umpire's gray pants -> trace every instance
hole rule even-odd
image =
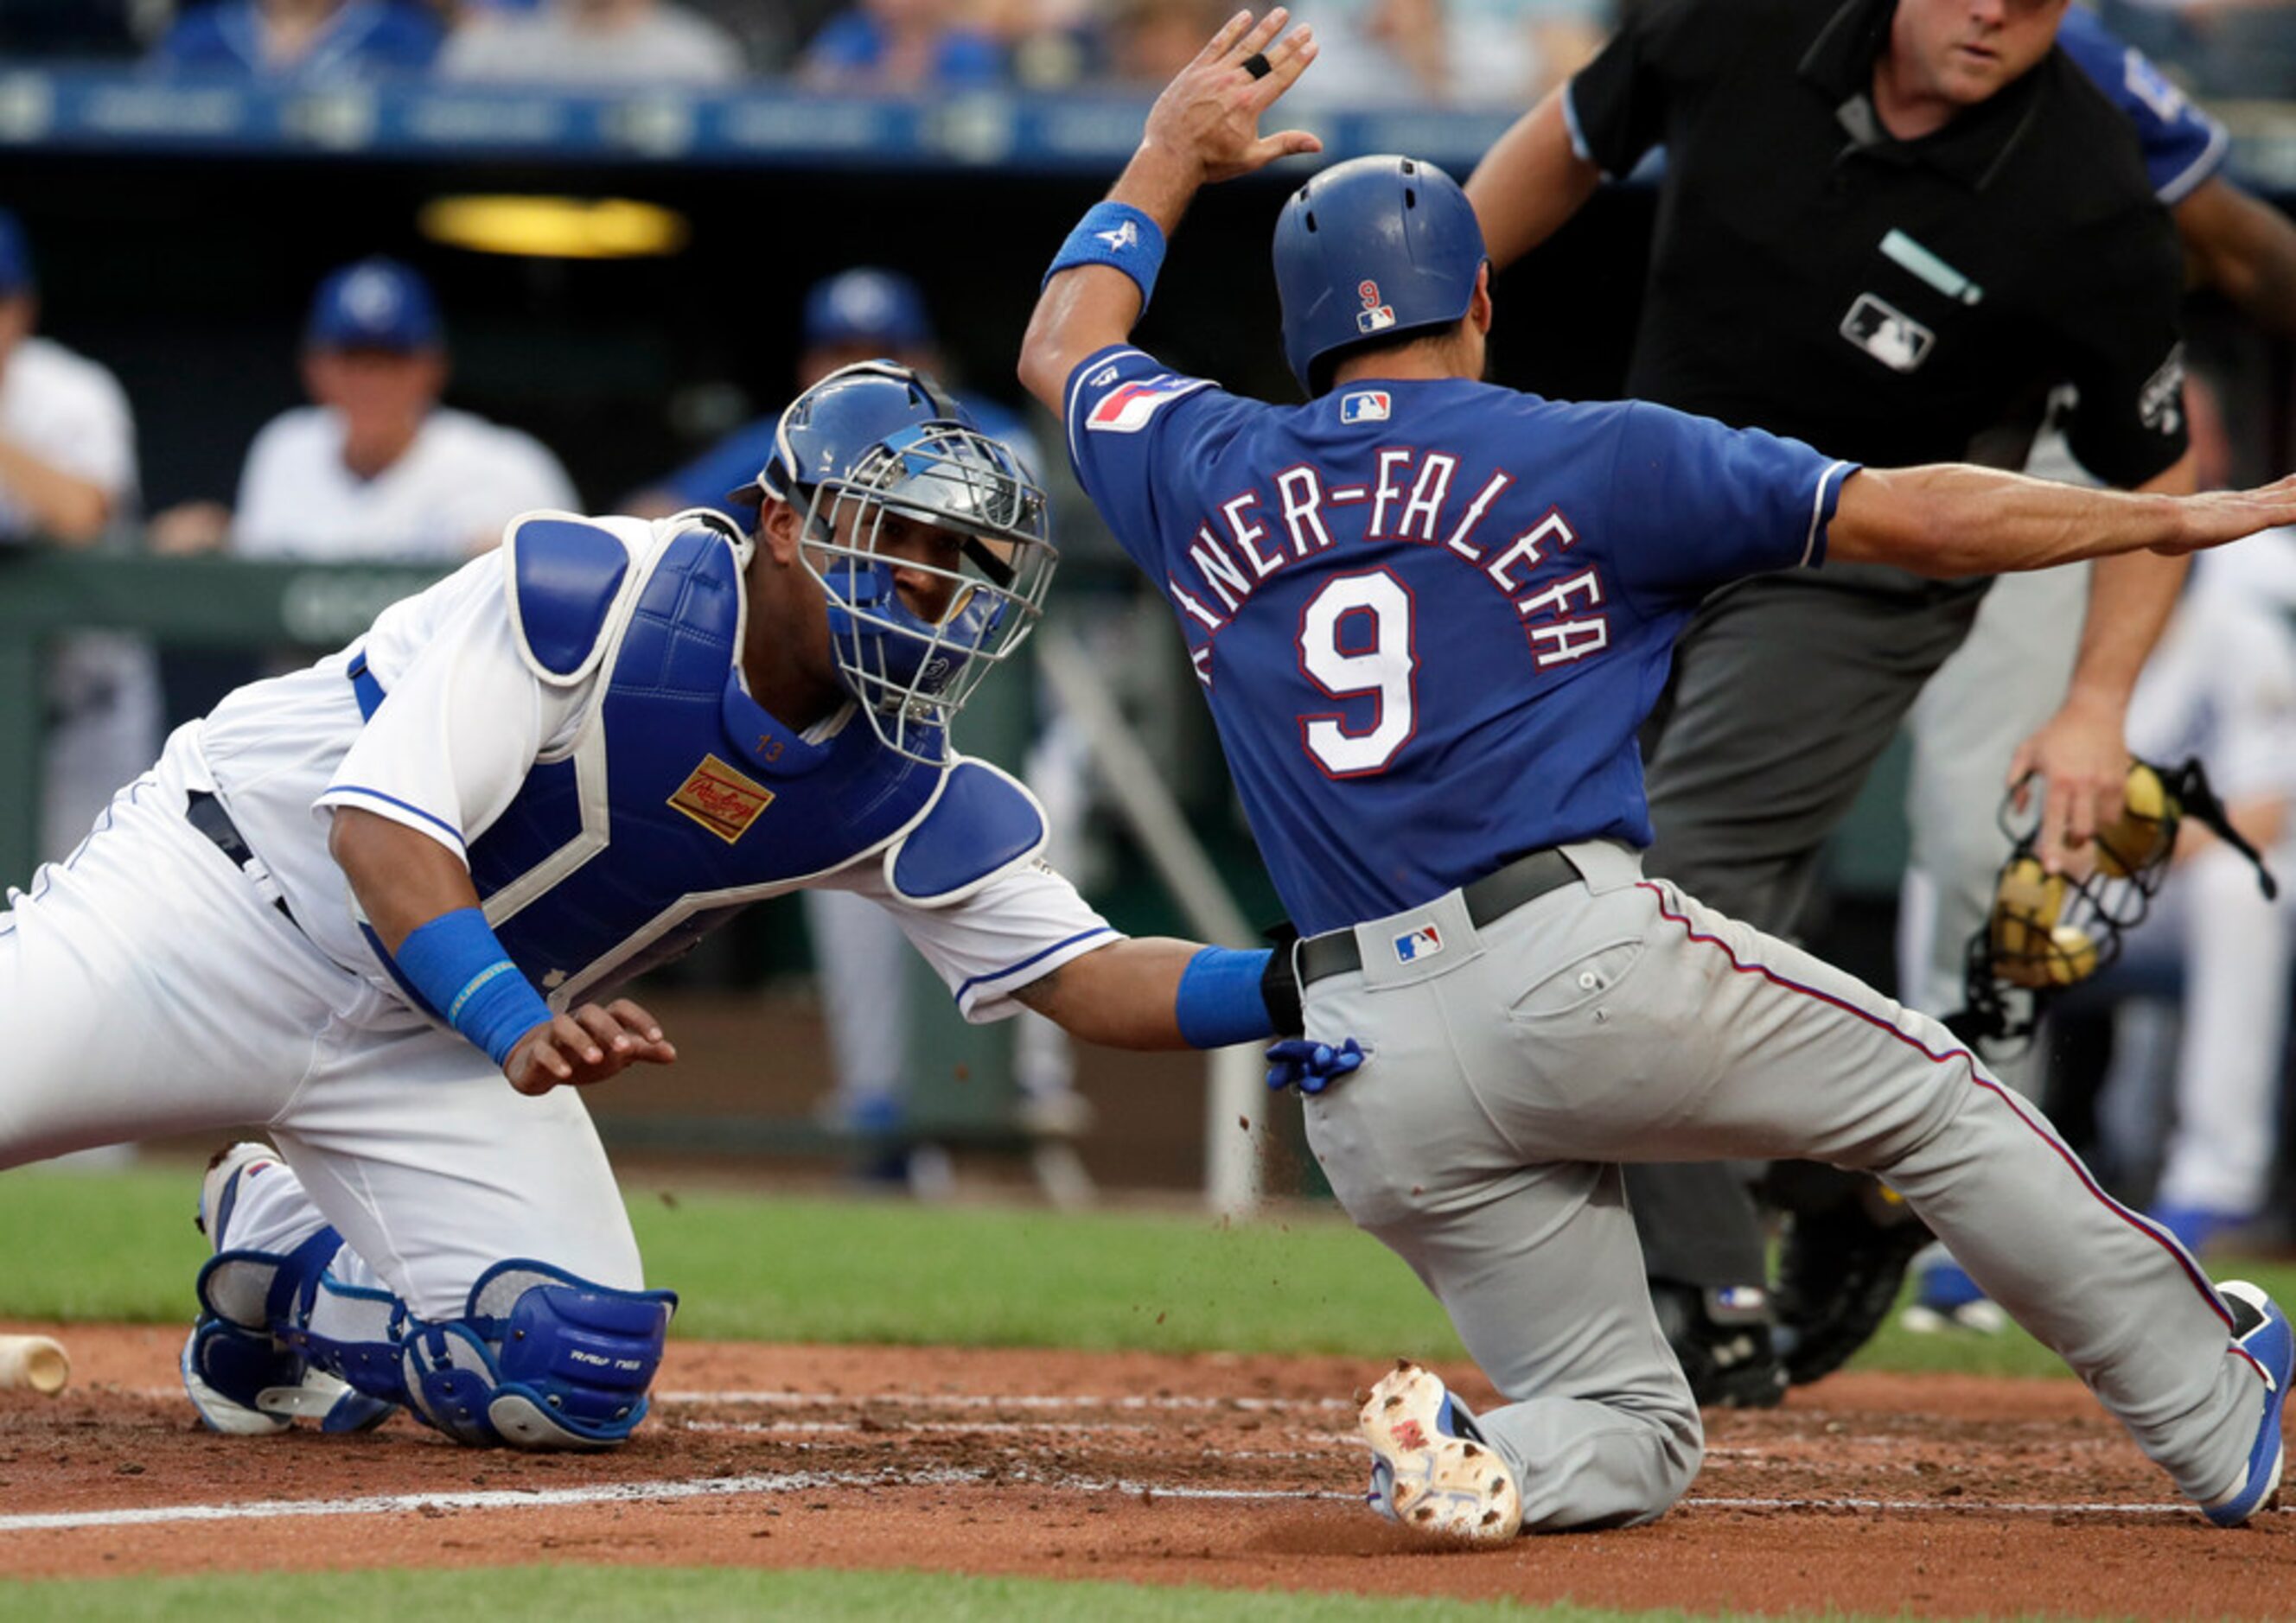
[[[1934,1020],[1903,1008],[1840,971],[1641,875],[1631,853],[1600,843],[1565,848],[1585,882],[1563,886],[1478,931],[1456,891],[1425,907],[1355,927],[1364,966],[1306,988],[1307,1031],[1321,1039],[1358,1035],[1373,1054],[1362,1070],[1305,1102],[1308,1141],[1347,1211],[1407,1262],[1443,1302],[1468,1349],[1507,1401],[1477,1422],[1518,1476],[1529,1529],[1627,1525],[1659,1516],[1687,1488],[1702,1455],[1699,1414],[1652,1314],[1617,1162],[1807,1156],[1885,1175],[1993,1296],[2071,1365],[2185,1492],[2203,1500],[2226,1496],[2242,1477],[2265,1395],[2255,1369],[2230,1353],[2229,1316],[2190,1258],[2161,1232],[2107,1199],[2034,1107],[2009,1094]],[[1399,962],[1396,938],[1432,922],[1442,950]]]
[[[1989,581],[1931,582],[1895,569],[1867,565],[1758,578],[1720,590],[1705,602],[1677,643],[1673,678],[1658,721],[1646,780],[1655,838],[1646,865],[1731,916],[1773,933],[1792,938],[1812,898],[1824,850],[1927,680],[1964,639]],[[1766,1253],[1758,1216],[1734,1168],[1636,1168],[1628,1176],[1650,1275],[1705,1287],[1767,1283]]]

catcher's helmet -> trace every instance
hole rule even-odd
[[[1303,184],[1287,203],[1275,228],[1272,255],[1282,307],[1283,336],[1288,364],[1311,398],[1324,391],[1339,352],[1371,339],[1382,340],[1455,323],[1467,314],[1486,250],[1478,220],[1462,189],[1441,168],[1411,158],[1386,155],[1358,158],[1329,168]]]
[[[768,496],[802,508],[805,492],[825,477],[843,472],[868,447],[899,430],[940,420],[974,428],[972,417],[928,375],[889,360],[872,360],[843,367],[819,381],[790,403],[777,422],[773,451],[752,483],[729,494],[728,501],[751,505]]]
[[[929,765],[947,759],[947,726],[982,677],[1024,639],[1037,615],[1057,558],[1047,534],[1045,496],[1024,465],[923,375],[892,363],[875,360],[840,370],[805,392],[783,413],[774,451],[751,490],[792,505],[806,516],[801,560],[826,593],[832,652],[841,678],[882,742]],[[886,544],[889,521],[922,525],[958,538],[946,563],[893,555]],[[904,595],[899,576],[921,587],[915,603]]]

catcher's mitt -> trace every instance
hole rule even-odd
[[[2096,832],[2071,871],[2050,874],[2037,855],[2038,812],[2025,824],[2014,809],[2020,784],[2004,800],[2000,823],[2013,847],[1997,876],[1993,906],[1985,926],[1972,936],[1965,955],[1964,1009],[1946,1022],[1965,1040],[2021,1039],[2031,1036],[2045,996],[2092,976],[2119,956],[2126,934],[2142,921],[2170,865],[2182,818],[2190,816],[2250,859],[2267,898],[2276,896],[2276,883],[2257,852],[2233,827],[2196,758],[2171,770],[2131,759],[2120,816]]]

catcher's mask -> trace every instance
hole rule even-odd
[[[2267,898],[2276,896],[2276,882],[2257,852],[2232,826],[2197,758],[2172,770],[2132,758],[2125,783],[2123,812],[2096,832],[2064,872],[2048,873],[2038,854],[2039,808],[2020,814],[2016,803],[2031,778],[2010,790],[2000,810],[2000,825],[2013,846],[1997,877],[1994,899],[1986,924],[1972,936],[1965,954],[1964,1009],[1946,1022],[1967,1041],[2030,1037],[2047,996],[2096,974],[2120,956],[2127,933],[2142,922],[2169,867],[2182,819],[2189,815],[2250,859]]]
[[[1038,615],[1058,556],[1047,536],[1045,494],[1010,449],[966,422],[939,418],[903,427],[858,454],[843,471],[814,482],[805,511],[803,561],[827,593],[832,652],[840,675],[882,742],[898,752],[931,766],[947,758],[948,725],[982,679],[1024,641]]]

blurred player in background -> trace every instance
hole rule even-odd
[[[315,295],[304,332],[300,369],[313,404],[284,412],[258,432],[242,467],[235,510],[210,503],[186,504],[157,516],[152,526],[155,547],[176,553],[226,547],[236,556],[337,561],[454,563],[496,545],[504,524],[522,512],[578,507],[574,488],[554,455],[529,435],[439,404],[449,372],[446,335],[434,297],[422,276],[396,260],[371,257],[325,277]]]
[[[0,545],[40,541],[76,549],[92,547],[134,514],[137,498],[136,452],[129,406],[116,379],[103,366],[37,334],[38,291],[29,246],[14,214],[0,209]],[[115,789],[148,762],[160,739],[161,701],[156,663],[147,643],[123,634],[83,632],[60,639],[45,671],[46,739],[43,766],[40,848],[45,860],[59,860],[82,840]]]
[[[1226,1045],[1270,1035],[1272,955],[1120,937],[1040,859],[1041,815],[1013,779],[954,753],[948,725],[972,690],[1029,630],[1054,567],[1040,494],[1013,457],[910,372],[868,365],[832,377],[791,406],[776,455],[757,475],[762,520],[751,537],[702,512],[655,521],[541,514],[518,521],[496,553],[384,611],[365,635],[303,671],[245,686],[172,736],[157,766],[118,793],[96,833],[66,863],[43,866],[0,922],[0,1005],[17,1034],[0,1093],[0,1167],[131,1135],[265,1123],[277,1144],[229,1148],[203,1182],[200,1220],[217,1254],[198,1278],[201,1316],[182,1355],[186,1391],[207,1422],[228,1433],[276,1432],[304,1415],[338,1430],[374,1425],[401,1405],[463,1443],[581,1449],[615,1445],[641,1422],[674,1299],[649,1290],[606,1160],[576,1088],[676,1056],[661,1026],[613,989],[763,898],[819,883],[853,889],[895,914],[972,1021],[993,1021],[1025,1004],[1094,1039],[1141,1048]]]
[[[2287,1317],[2253,1284],[2213,1288],[2172,1239],[2105,1198],[2040,1114],[2004,1089],[1943,1027],[1639,868],[1652,835],[1636,743],[1680,630],[1721,579],[1887,563],[1942,579],[2115,552],[2219,545],[2296,512],[2296,480],[2255,493],[2172,499],[2083,491],[1962,464],[1867,469],[1782,438],[1637,402],[1576,406],[1481,384],[1494,308],[1476,210],[1442,171],[1405,157],[1364,157],[1316,174],[1284,205],[1274,242],[1284,351],[1308,404],[1274,407],[1170,370],[1125,340],[1152,295],[1168,237],[1201,187],[1318,145],[1301,130],[1259,135],[1258,119],[1314,57],[1281,10],[1234,19],[1158,99],[1132,162],[1055,254],[1022,350],[1021,374],[1039,400],[1062,409],[1079,478],[1180,623],[1261,851],[1294,922],[1309,1054],[1330,1073],[1303,1086],[1308,1140],[1344,1206],[1436,1292],[1504,1406],[1470,1415],[1430,1372],[1403,1362],[1364,1401],[1359,1424],[1374,1456],[1371,1504],[1413,1529],[1454,1539],[1633,1525],[1664,1513],[1696,1472],[1703,1438],[1685,1369],[1665,1348],[1619,1173],[1627,1160],[1803,1155],[1886,1176],[2219,1526],[2239,1525],[2273,1499],[2282,1471],[2281,1412],[2296,1357]]]
[[[472,18],[455,32],[439,58],[438,75],[444,79],[581,86],[724,86],[746,78],[749,68],[740,42],[713,20],[670,0],[543,0],[529,10],[492,10]]]
[[[857,1169],[870,1181],[906,1184],[921,1196],[946,1193],[952,1170],[949,1157],[939,1146],[913,1143],[903,1121],[914,1056],[908,1052],[913,1004],[907,951],[897,925],[882,910],[837,891],[815,889],[803,896],[831,1038],[837,1087],[823,1113],[827,1125],[866,1146]],[[881,356],[939,380],[949,375],[922,290],[910,278],[883,268],[857,266],[815,283],[804,300],[796,382],[802,390],[844,366]],[[1074,1088],[1074,1053],[1056,1025],[1023,1014],[1015,1041],[1019,1128],[1044,1148],[1038,1168],[1048,1193],[1063,1201],[1085,1199],[1091,1191],[1080,1163],[1058,1150],[1090,1127],[1090,1106]],[[1046,717],[1024,762],[1023,779],[1047,812],[1049,859],[1065,871],[1073,868],[1087,796],[1085,745],[1075,725],[1047,701],[1040,706]],[[739,429],[627,504],[635,513],[658,515],[695,506],[719,506],[771,456],[776,419],[767,417]],[[1019,415],[983,396],[959,396],[972,418],[1034,470],[1042,468],[1041,452]]]
[[[2047,390],[2070,380],[2080,395],[2066,430],[2076,453],[2112,484],[2171,493],[2193,488],[2179,406],[2181,257],[2120,114],[2053,45],[2066,0],[1655,0],[1636,10],[1594,62],[1515,124],[1468,181],[1498,267],[1544,242],[1609,177],[1623,177],[1659,144],[1667,151],[1649,281],[1627,389],[1636,397],[1803,439],[1833,454],[1882,466],[1951,460],[2021,467]],[[1649,750],[1653,868],[1734,916],[1778,934],[1799,928],[1825,846],[1924,683],[1965,636],[1988,581],[1935,581],[1875,566],[1738,582],[1715,593],[1685,632]],[[1669,1334],[1705,1400],[1763,1406],[1847,1356],[1811,1322],[1844,1300],[1888,1302],[1919,1237],[1912,1227],[1842,1226],[1833,1212],[1859,1186],[1800,1168],[1772,1177],[1770,1189],[1818,1220],[1795,1223],[1781,1263],[1781,1313],[1800,1334],[1790,1365],[1772,1348],[1765,1234],[1734,1168],[1636,1167],[1628,1180]],[[2136,553],[2095,567],[2072,676],[2021,750],[2045,783],[2045,853],[2056,861],[2120,804],[2128,694],[2173,602],[2183,561]]]
[[[243,75],[313,84],[333,84],[397,73],[419,73],[429,68],[439,52],[443,31],[430,7],[409,0],[216,0],[216,4],[187,7],[155,47],[150,60],[162,68],[196,73]]]

